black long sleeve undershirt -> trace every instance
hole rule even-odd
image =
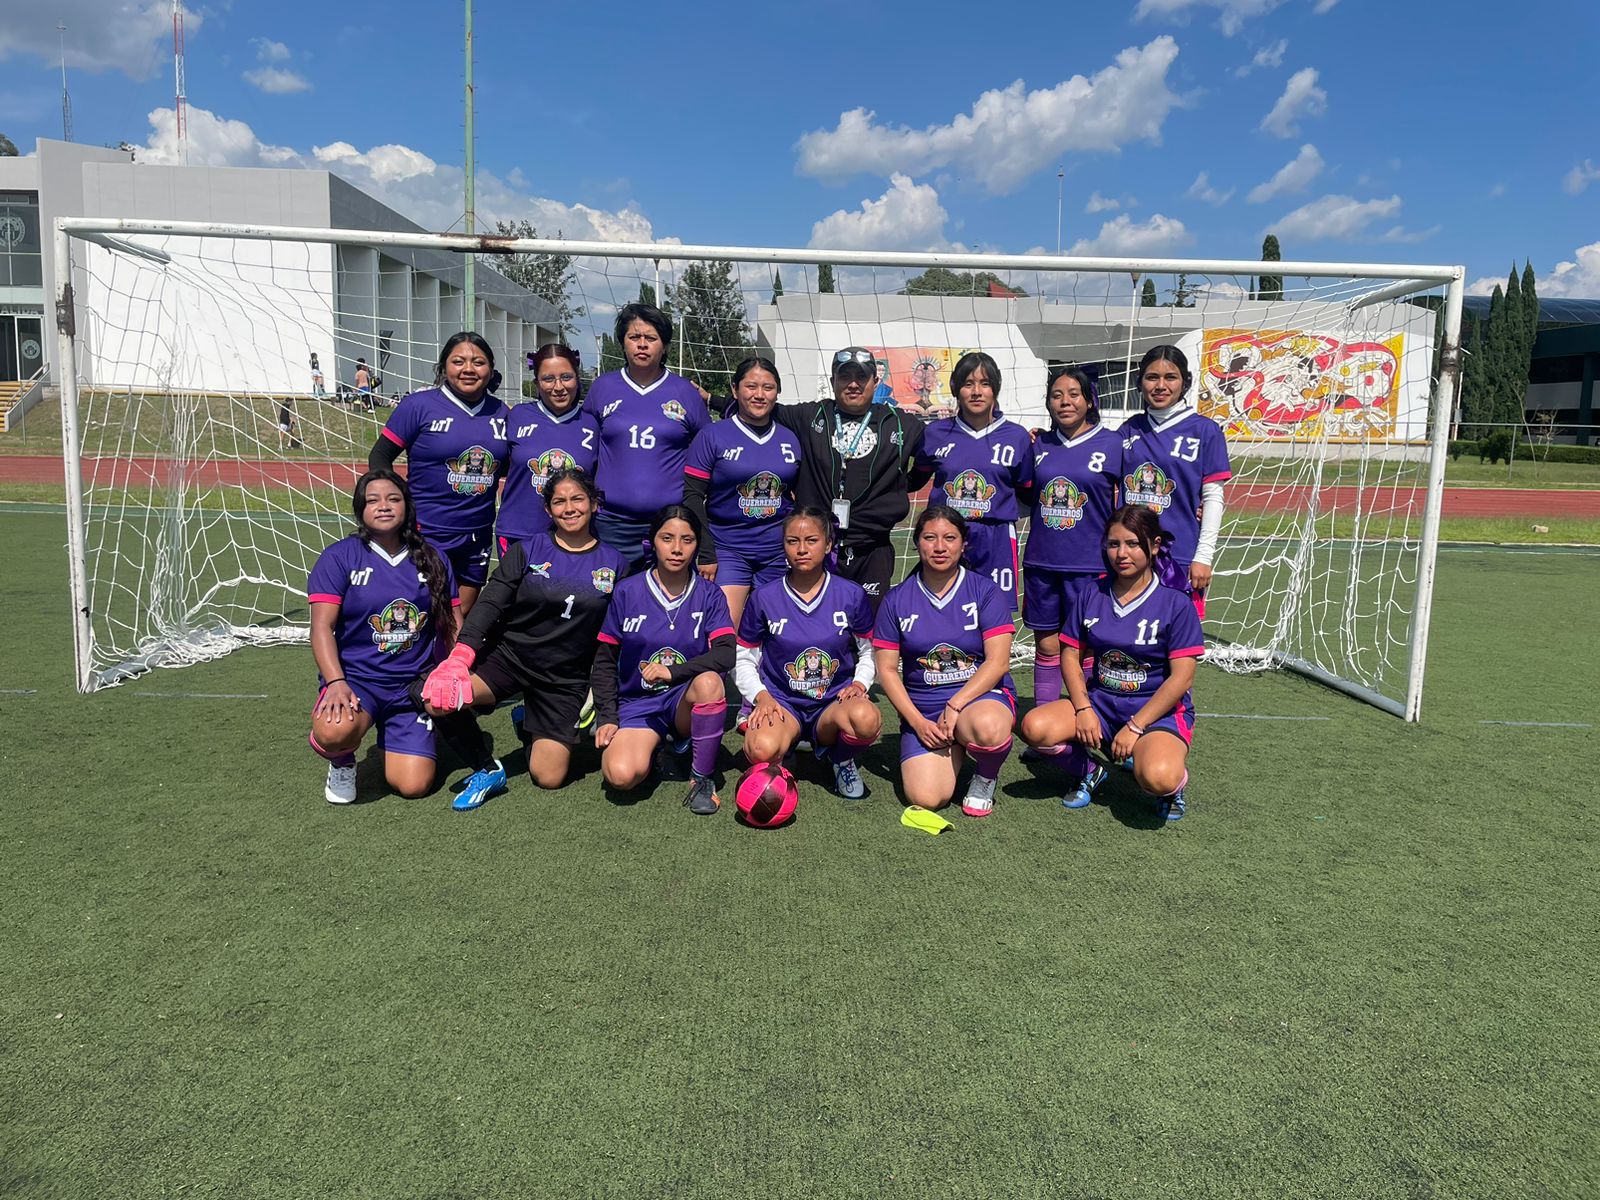
[[[368,461],[368,470],[390,469],[406,449],[380,433],[369,452]]]

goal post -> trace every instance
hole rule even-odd
[[[621,305],[654,292],[679,328],[666,363],[720,393],[738,359],[759,352],[779,365],[785,402],[826,395],[829,355],[845,345],[867,346],[879,360],[879,399],[930,420],[950,413],[949,368],[968,349],[992,353],[1005,375],[1000,408],[1027,427],[1045,428],[1044,381],[1055,364],[1083,365],[1094,376],[1103,419],[1114,428],[1138,409],[1135,363],[1151,345],[1177,344],[1196,377],[1192,400],[1228,434],[1233,470],[1206,621],[1208,660],[1229,671],[1296,670],[1413,722],[1420,718],[1450,410],[1458,387],[1462,268],[1447,266],[865,251],[618,243],[83,217],[58,220],[55,241],[58,335],[77,685],[91,691],[150,668],[205,660],[242,645],[306,640],[305,577],[318,552],[350,528],[349,491],[385,414],[348,401],[351,365],[362,356],[388,396],[431,384],[437,346],[454,330],[475,326],[494,346],[508,404],[532,394],[526,356],[566,326],[586,370],[615,367],[609,326]],[[563,312],[512,282],[513,262],[565,255],[568,308]],[[468,256],[477,257],[477,303],[469,321],[459,278]],[[314,394],[310,355],[318,354],[327,396]]]

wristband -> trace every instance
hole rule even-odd
[[[956,706],[954,701],[949,701],[944,707],[951,709],[958,714],[963,711],[965,706]]]
[[[1087,711],[1093,711],[1092,705],[1087,705],[1074,708],[1074,713],[1081,713]]]
[[[1136,724],[1134,721],[1130,720],[1125,723],[1127,728],[1134,732],[1138,736],[1143,736],[1146,732],[1145,728]]]
[[[336,683],[345,682],[345,677],[339,677],[324,682],[324,690]]]

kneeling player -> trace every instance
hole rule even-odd
[[[974,772],[961,811],[979,818],[992,812],[998,774],[1011,745],[1016,706],[1008,665],[1014,629],[1006,596],[992,581],[960,565],[966,541],[966,522],[957,511],[942,505],[929,505],[918,518],[913,532],[920,565],[888,594],[878,612],[874,640],[878,683],[902,718],[900,749],[903,788],[909,802],[920,807],[938,809],[953,797],[964,755],[973,756]]]
[[[832,761],[837,793],[847,799],[862,799],[866,793],[855,762],[861,748],[874,742],[881,731],[881,716],[867,694],[875,674],[869,638],[874,618],[863,588],[829,573],[825,566],[832,546],[831,515],[811,506],[791,511],[783,524],[783,546],[789,568],[784,577],[755,588],[740,617],[735,682],[752,709],[745,737],[745,753],[751,763],[779,763],[800,739],[810,740],[819,756]]]
[[[699,518],[681,503],[661,508],[647,529],[655,565],[618,583],[600,631],[590,682],[597,711],[596,747],[602,750],[601,769],[607,784],[625,792],[648,779],[661,740],[671,737],[675,745],[692,744],[692,777],[685,803],[697,815],[713,815],[721,805],[712,778],[727,708],[722,676],[734,665],[734,630],[723,593],[693,569],[700,532]]]
[[[388,783],[403,797],[421,796],[432,788],[435,769],[435,742],[432,720],[413,702],[409,687],[418,673],[431,667],[456,635],[456,588],[447,562],[418,533],[408,485],[391,470],[373,470],[358,479],[351,501],[359,530],[322,551],[310,573],[308,589],[312,649],[321,679],[312,718],[310,745],[329,762],[324,798],[334,804],[351,804],[356,798],[355,752],[366,732],[376,724]]]
[[[1072,746],[1056,760],[1081,780],[1062,802],[1068,808],[1085,807],[1107,772],[1086,753],[1095,748],[1119,763],[1131,757],[1135,779],[1167,820],[1179,820],[1185,813],[1186,760],[1195,720],[1190,688],[1204,645],[1199,620],[1188,595],[1162,584],[1155,567],[1164,537],[1158,517],[1149,508],[1127,505],[1113,513],[1105,534],[1105,558],[1110,574],[1072,593],[1062,631],[1062,674],[1070,699],[1040,706],[1023,718],[1022,735],[1033,747]],[[1092,678],[1085,678],[1081,662],[1093,657]]]

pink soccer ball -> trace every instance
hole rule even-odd
[[[779,764],[760,763],[749,768],[740,778],[736,792],[736,808],[742,819],[749,825],[760,828],[770,828],[783,824],[795,814],[798,797],[797,784],[793,776]]]

